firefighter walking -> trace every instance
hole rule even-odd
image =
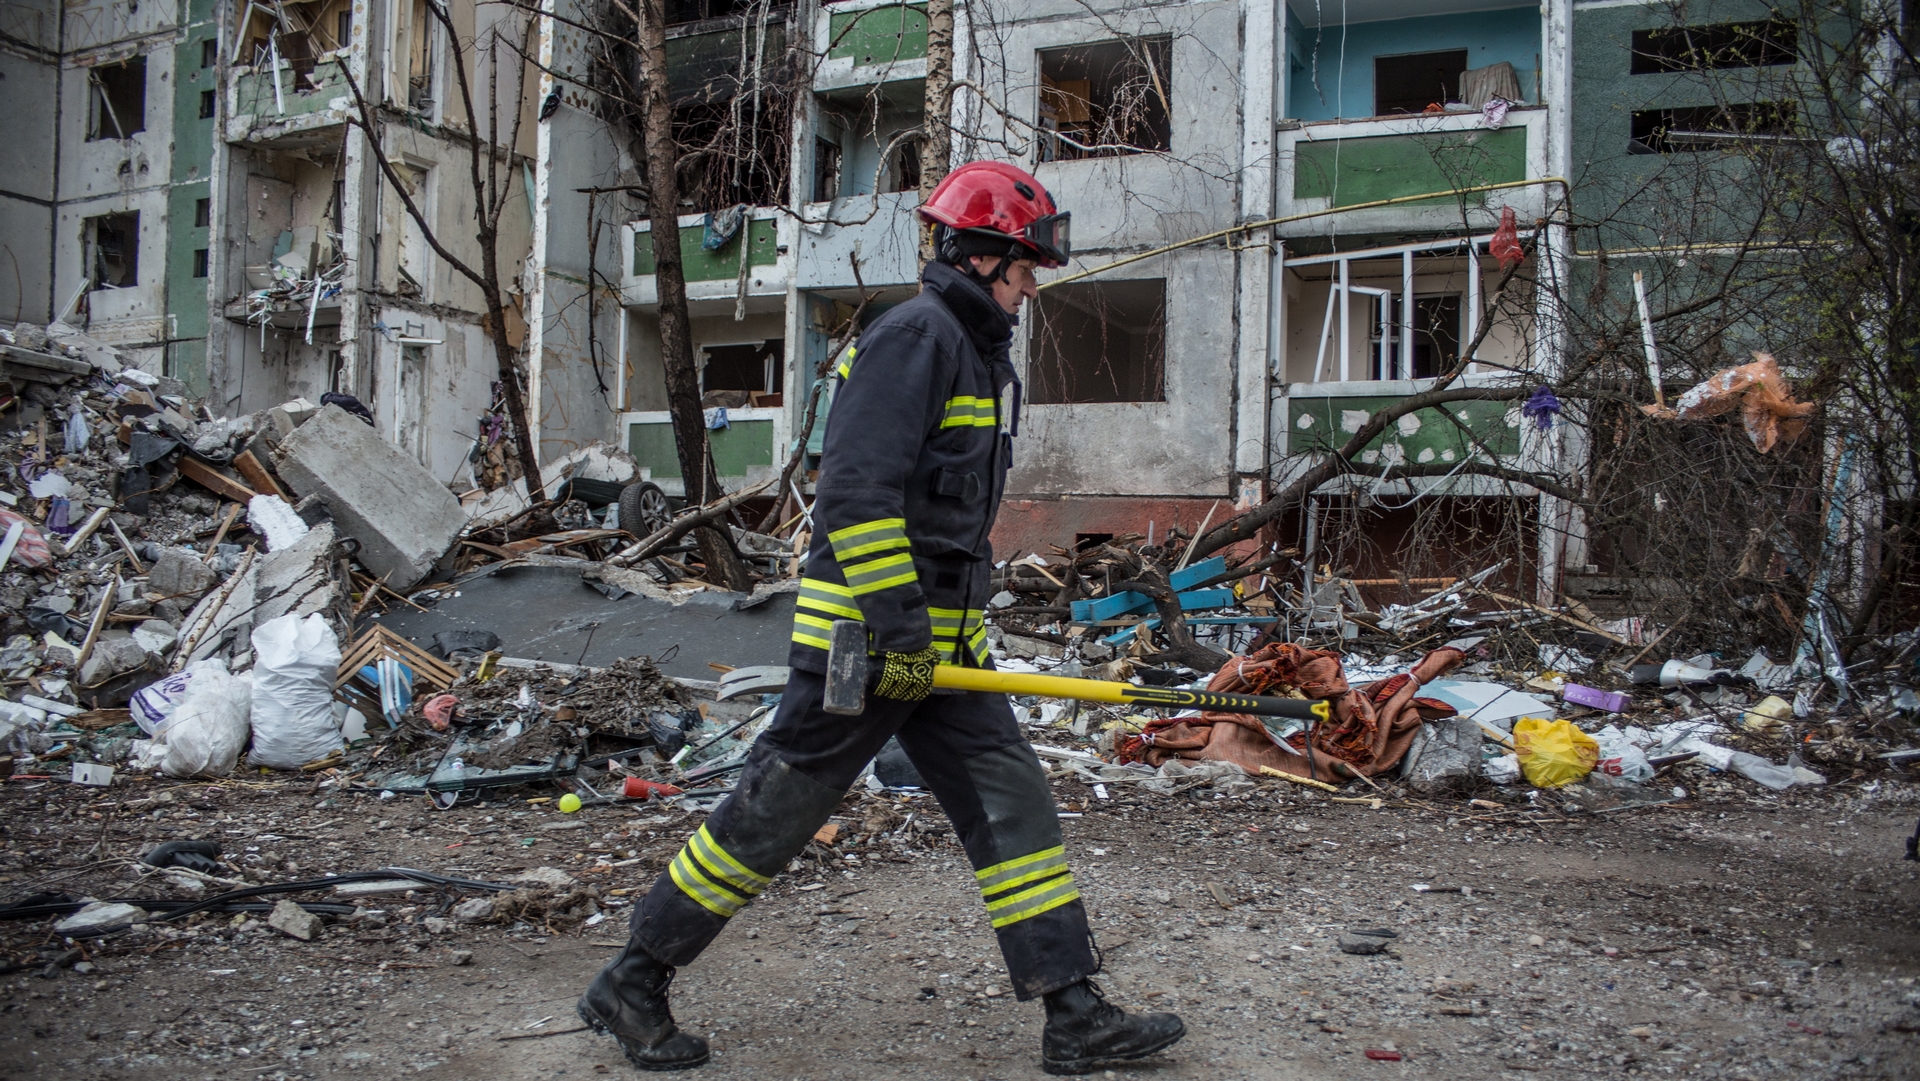
[[[875,320],[839,367],[813,509],[814,532],[793,626],[789,680],[771,726],[757,739],[733,792],[692,836],[632,914],[630,941],[580,998],[579,1016],[597,1031],[613,1034],[632,1064],[647,1070],[685,1069],[708,1061],[707,1041],[676,1028],[669,1009],[668,986],[805,845],[888,738],[896,736],[960,835],[1018,999],[1043,999],[1042,1067],[1050,1073],[1087,1073],[1097,1062],[1141,1058],[1170,1046],[1185,1034],[1172,1013],[1129,1014],[1106,1002],[1088,978],[1097,971],[1085,911],[1068,865],[1051,791],[1002,694],[931,692],[935,664],[989,666],[983,617],[993,562],[988,538],[1002,496],[1018,421],[1019,384],[1008,353],[1018,309],[1036,290],[1034,270],[1067,264],[1069,219],[1034,177],[1004,162],[975,162],[954,170],[918,211],[934,227],[936,259],[924,269],[921,294]],[[830,628],[838,619],[864,622],[877,679],[861,716],[833,716],[822,709]]]

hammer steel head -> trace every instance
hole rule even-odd
[[[864,712],[864,698],[868,672],[867,631],[863,622],[852,620],[836,620],[832,627],[823,707],[826,712],[841,715],[858,715]]]

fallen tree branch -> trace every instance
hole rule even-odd
[[[754,497],[774,482],[770,479],[759,484],[738,490],[694,512],[684,514],[679,518],[604,561],[612,566],[627,566],[652,556],[694,529],[720,519],[736,506]]]

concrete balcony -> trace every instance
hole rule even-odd
[[[822,93],[879,83],[924,79],[927,42],[926,4],[922,3],[901,3],[896,0],[853,0],[832,6],[814,28],[815,47],[823,57],[815,72],[814,89]]]
[[[679,218],[681,252],[686,279],[690,313],[697,317],[732,312],[738,293],[742,234],[747,245],[747,294],[749,311],[764,312],[782,309],[795,264],[793,251],[795,224],[769,208],[752,211],[740,234],[712,252],[703,247],[705,215],[684,215]],[[629,308],[656,308],[659,302],[649,221],[638,221],[623,228],[623,246],[628,255],[622,282],[622,303]]]
[[[860,281],[869,287],[917,282],[919,226],[913,211],[920,201],[917,191],[853,196],[827,203],[809,204],[797,232],[799,258],[796,267],[796,285],[807,290],[856,289],[852,260],[860,261]]]
[[[1358,210],[1290,223],[1279,229],[1282,237],[1328,235],[1330,220],[1341,234],[1395,234],[1489,230],[1497,224],[1502,207],[1512,207],[1523,222],[1542,216],[1558,192],[1554,184],[1521,185],[1547,175],[1547,113],[1544,107],[1514,107],[1498,128],[1487,127],[1480,112],[1429,114],[1306,123],[1277,133],[1276,148],[1283,170],[1276,216],[1289,217],[1435,192],[1458,192],[1486,185],[1517,184],[1508,188]]]
[[[284,148],[338,144],[342,126],[355,109],[352,93],[339,64],[329,56],[321,59],[309,74],[297,74],[291,62],[282,60],[277,67],[235,67],[227,85],[226,138],[229,142]]]

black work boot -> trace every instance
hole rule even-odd
[[[668,990],[676,970],[660,962],[631,941],[597,976],[577,1003],[577,1014],[594,1032],[613,1035],[630,1062],[640,1070],[661,1071],[688,1069],[707,1063],[710,1052],[706,1040],[678,1030],[669,1009]]]
[[[1043,1070],[1050,1074],[1086,1074],[1100,1061],[1140,1059],[1169,1047],[1185,1035],[1184,1025],[1177,1016],[1169,1013],[1129,1014],[1105,1001],[1098,987],[1087,979],[1043,996],[1047,1018],[1043,1034]]]

